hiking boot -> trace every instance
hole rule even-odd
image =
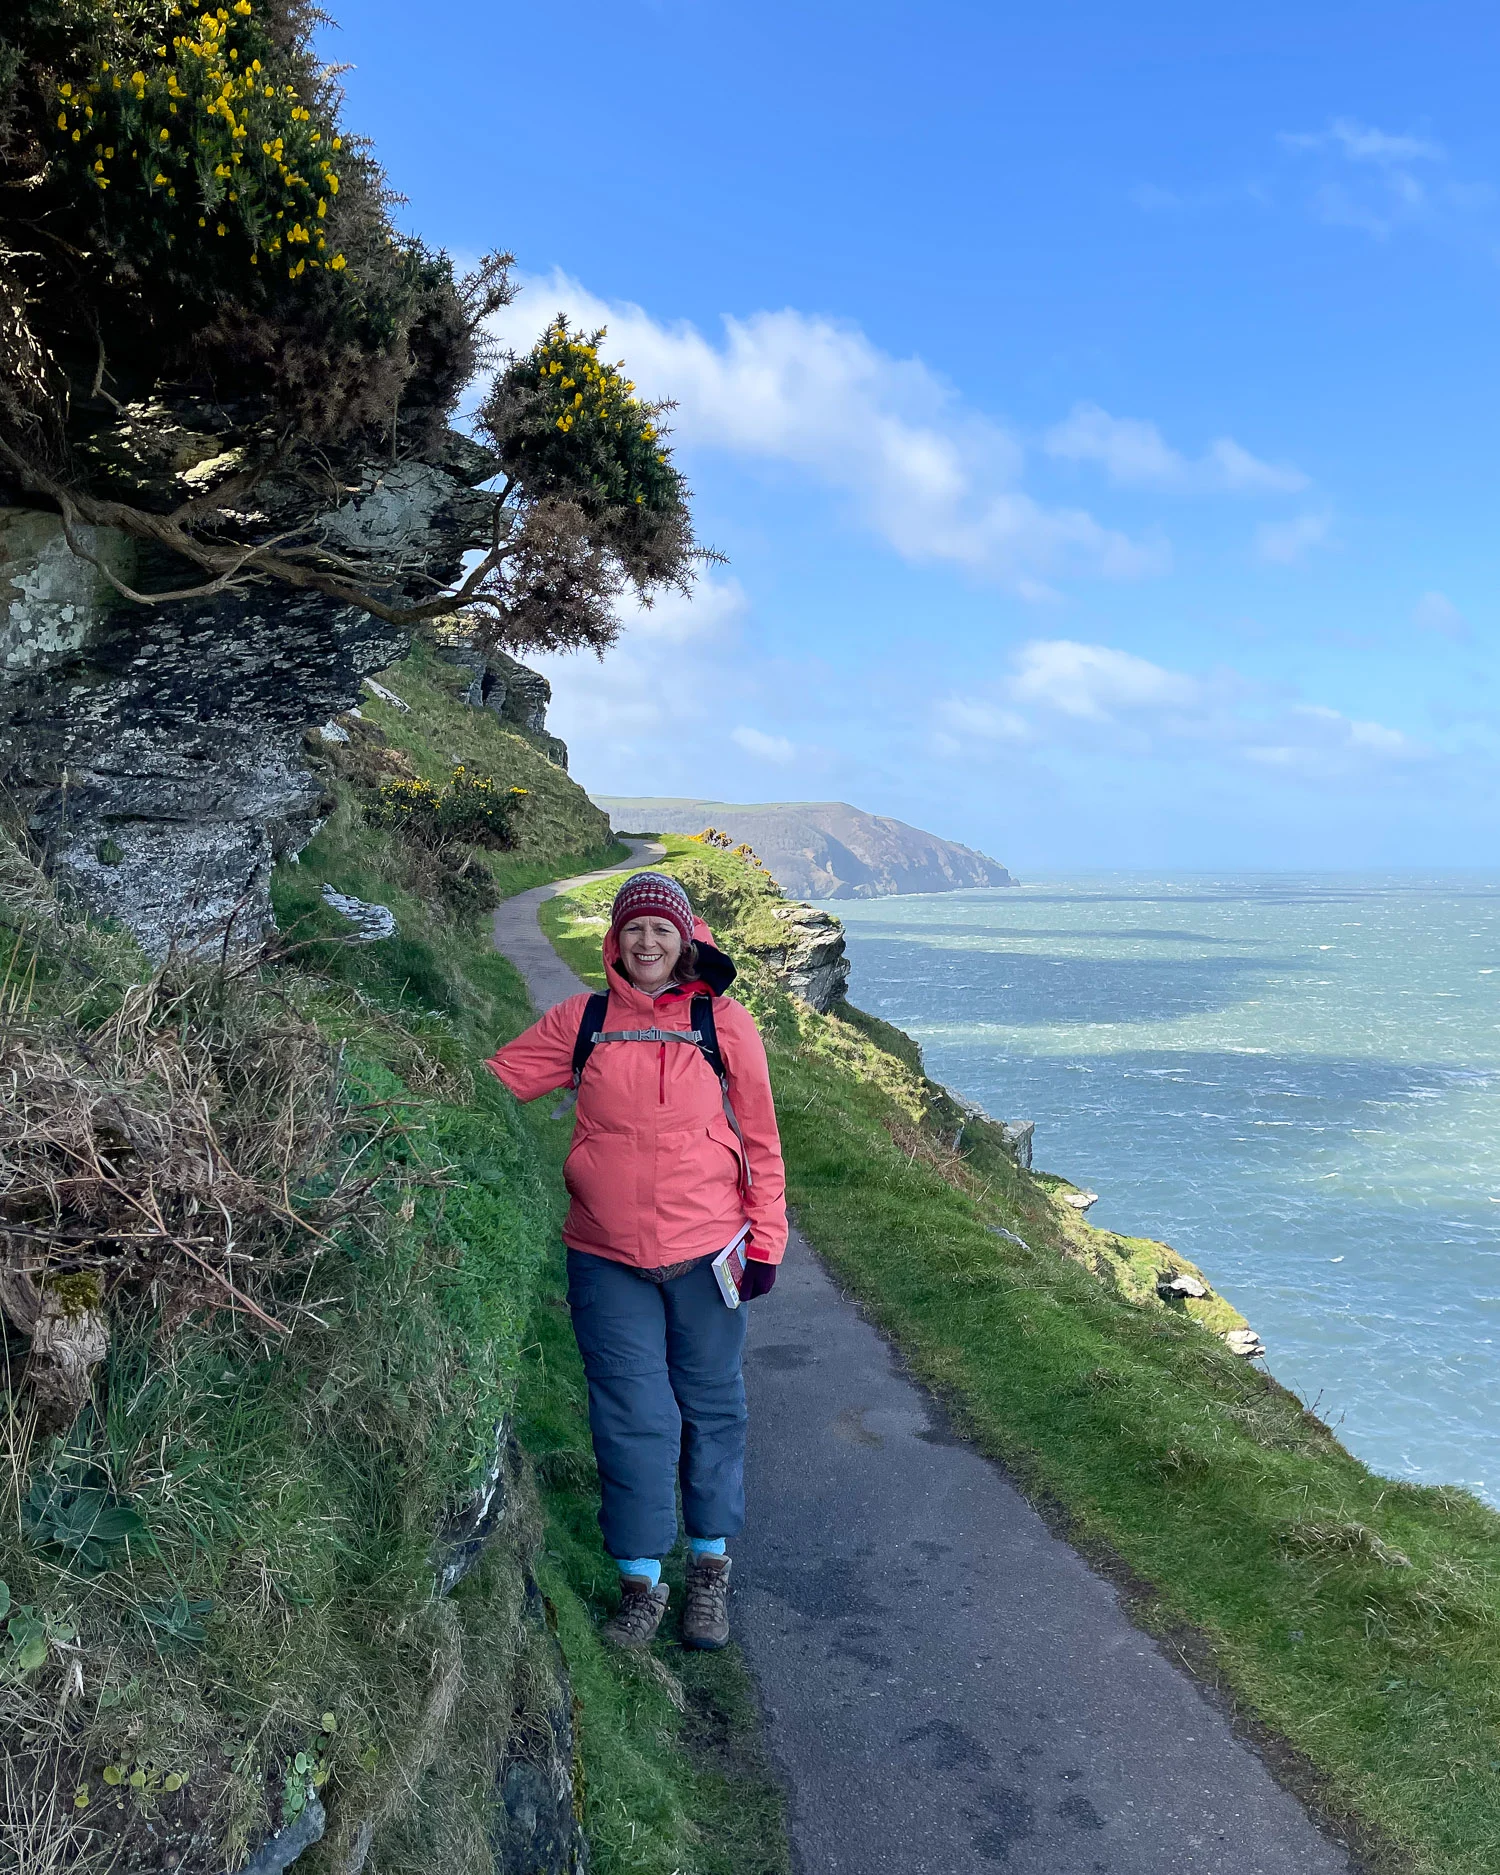
[[[637,1648],[647,1646],[655,1637],[668,1604],[669,1590],[665,1582],[653,1586],[647,1577],[623,1576],[621,1580],[622,1597],[617,1613],[600,1629],[600,1637],[606,1644],[620,1648]]]
[[[731,1561],[727,1555],[690,1554],[687,1562],[684,1611],[682,1621],[682,1639],[685,1649],[714,1650],[724,1647],[731,1636],[727,1606]]]

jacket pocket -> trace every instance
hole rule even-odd
[[[606,1232],[606,1214],[609,1208],[609,1161],[612,1155],[618,1163],[620,1142],[615,1141],[615,1153],[611,1155],[609,1134],[593,1130],[579,1130],[575,1135],[563,1169],[564,1184],[577,1211],[603,1242]],[[616,1188],[614,1199],[616,1208],[628,1201],[628,1193]]]
[[[732,1231],[739,1211],[737,1158],[716,1138],[713,1130],[700,1121],[697,1125],[664,1132],[657,1136],[655,1176],[656,1229],[664,1262],[715,1251]]]
[[[743,1194],[749,1183],[749,1170],[743,1145],[725,1115],[719,1114],[710,1119],[707,1129],[708,1137],[730,1155],[733,1161],[733,1175],[737,1191]]]

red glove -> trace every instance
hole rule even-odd
[[[776,1281],[777,1265],[752,1258],[746,1261],[745,1272],[741,1287],[741,1297],[744,1302],[764,1295],[770,1291]]]

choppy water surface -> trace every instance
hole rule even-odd
[[[853,964],[851,998],[919,1039],[931,1074],[1002,1117],[1036,1120],[1036,1163],[1101,1193],[1091,1223],[1165,1239],[1200,1264],[1265,1338],[1271,1370],[1329,1417],[1352,1450],[1389,1475],[1464,1484],[1500,1502],[1500,875],[1277,875],[1148,877],[1125,874],[1046,880],[1025,887],[839,904]]]

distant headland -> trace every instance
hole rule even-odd
[[[741,804],[679,798],[615,797],[592,796],[618,829],[695,834],[710,825],[749,845],[789,895],[821,901],[1016,885],[1006,868],[982,853],[888,817],[871,814],[843,802],[796,802]]]

